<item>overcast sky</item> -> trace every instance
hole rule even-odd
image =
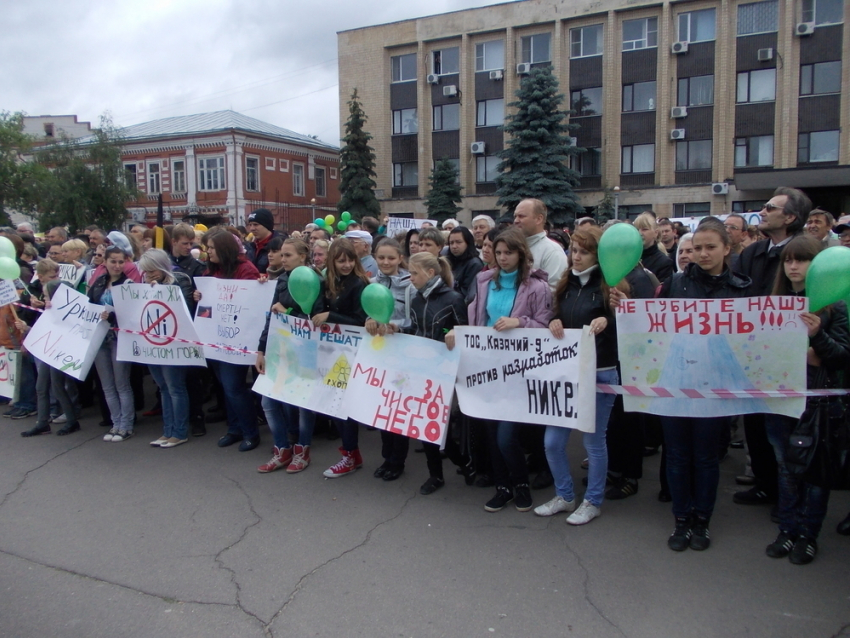
[[[150,0],[143,2],[124,0],[0,0],[0,110],[37,115],[75,114],[96,126],[101,114],[109,110],[116,125],[124,126],[166,117],[230,109],[337,145],[339,138],[337,78],[337,31],[496,3],[498,0],[409,0],[391,3],[384,0],[315,0],[301,3],[293,0]]]

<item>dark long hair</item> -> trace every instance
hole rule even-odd
[[[789,241],[784,247],[780,255],[780,263],[778,268],[772,293],[774,295],[791,295],[795,294],[790,281],[784,271],[784,264],[786,260],[806,261],[811,262],[818,253],[822,251],[824,247],[822,242],[810,235],[798,235]]]
[[[410,250],[410,243],[411,239],[414,235],[419,236],[419,229],[415,228],[410,228],[412,229],[408,230],[404,238],[404,252],[408,259],[411,255]]]
[[[575,244],[596,256],[598,262],[598,248],[603,230],[597,226],[584,225],[571,235],[571,244]],[[572,256],[568,261],[568,265],[556,287],[554,295],[555,304],[559,303],[565,296],[569,285],[569,279],[572,269]],[[610,287],[602,276],[600,284],[605,307],[608,307],[610,292]],[[624,278],[616,287],[627,294],[630,294],[630,287]]]
[[[473,234],[467,228],[462,226],[458,226],[449,232],[449,242],[452,235],[456,234],[460,234],[466,244],[466,251],[459,256],[453,255],[450,249],[446,255],[453,269],[472,258],[478,257],[477,249],[475,247]]]
[[[229,279],[234,276],[240,260],[240,247],[236,238],[230,233],[224,230],[220,230],[216,232],[208,232],[204,238],[206,245],[214,247],[218,260],[218,264],[208,260],[207,264],[209,274],[214,277],[220,273],[221,277]]]
[[[338,296],[342,289],[340,280],[340,276],[336,269],[336,260],[342,256],[346,256],[353,260],[354,264],[354,268],[351,274],[359,278],[368,285],[370,280],[364,269],[351,241],[345,238],[341,238],[334,241],[331,245],[328,252],[326,264],[327,272],[327,290],[326,294],[329,299],[334,299]]]
[[[505,244],[506,248],[512,252],[516,252],[519,256],[519,260],[517,268],[518,274],[516,284],[517,288],[528,279],[532,266],[533,258],[525,236],[517,227],[510,227],[499,234],[493,241],[493,251],[495,256],[496,247],[501,243]],[[500,281],[501,269],[498,264],[492,279],[497,290],[501,289]]]

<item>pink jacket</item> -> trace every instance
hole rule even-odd
[[[526,281],[519,286],[510,317],[520,319],[520,328],[547,328],[553,314],[552,306],[553,300],[553,295],[549,286],[547,273],[540,269],[533,269]],[[469,326],[487,326],[486,304],[489,284],[497,269],[489,269],[478,274],[476,280],[476,296],[469,306],[468,310]]]
[[[143,283],[144,280],[142,275],[138,269],[136,264],[128,259],[125,262],[123,270],[124,273],[131,282],[136,283]],[[88,280],[88,285],[90,286],[102,275],[106,272],[106,268],[105,264],[99,264],[92,272]]]

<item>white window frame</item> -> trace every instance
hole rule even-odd
[[[314,171],[314,177],[316,197],[327,197],[327,172],[325,167],[315,166]]]
[[[713,7],[699,10],[680,13],[677,20],[678,30],[678,40],[692,43],[712,41],[716,39],[717,26],[716,11]],[[703,15],[707,16],[710,12],[712,16],[712,24],[713,28],[711,37],[697,40],[692,38],[692,26],[695,18],[700,19]]]
[[[293,162],[292,167],[292,176],[293,196],[300,197],[305,196],[305,167],[303,163],[297,163]]]
[[[279,168],[280,172],[289,172],[290,168],[290,163],[288,159],[280,159],[279,162]]]
[[[160,160],[146,161],[146,176],[147,190],[148,194],[157,194],[162,193],[162,165]]]
[[[224,155],[198,156],[198,190],[204,192],[213,192],[226,190],[227,186],[226,182],[225,161]]]
[[[335,180],[338,179],[338,169],[335,167],[330,167],[329,172],[329,176],[331,180]]]
[[[460,50],[459,46],[451,46],[453,47],[448,47],[432,50],[430,56],[432,73],[439,75],[449,75],[458,74],[460,71],[461,60],[460,62]],[[455,50],[457,53],[457,69],[445,71],[442,59],[445,51]],[[437,59],[436,61],[437,54],[440,54],[440,60],[439,69],[438,71]]]
[[[658,16],[651,16],[649,17],[623,21],[621,30],[623,34],[622,51],[639,50],[649,48],[657,48],[658,44]],[[643,22],[642,37],[636,40],[625,40],[625,24],[635,22]],[[651,34],[654,34],[654,43],[650,45]],[[649,29],[651,21],[654,25],[654,30]]]
[[[552,58],[552,32],[545,32],[543,33],[529,34],[520,38],[520,52],[521,62],[533,64],[551,62]],[[536,38],[545,37],[548,39],[547,49],[548,47],[548,57],[544,59],[538,59],[535,54],[535,49],[541,46],[535,47]],[[527,40],[529,44],[529,54],[528,59],[525,59],[525,43]]]
[[[570,29],[570,59],[601,56],[604,49],[604,29],[603,24],[589,25]],[[594,52],[589,52],[585,51],[585,31],[591,29],[598,30],[598,51]],[[577,45],[578,49],[578,55],[574,50]]]
[[[186,184],[186,163],[184,159],[174,159],[171,164],[172,192],[177,193],[184,193],[187,191]],[[178,163],[180,166],[178,169]]]
[[[505,51],[504,40],[492,40],[475,44],[476,58],[475,66],[476,72],[481,72],[495,70],[500,70],[504,69]],[[488,66],[487,63],[488,52],[487,51],[488,47],[501,48],[501,63],[497,66]]]
[[[840,0],[801,0],[801,22],[814,22],[817,26],[839,24],[843,24],[843,2],[842,4],[842,11],[838,12],[839,17],[839,21],[828,21],[823,18],[819,19],[818,4],[822,5],[831,2],[840,2]]]
[[[260,160],[259,156],[247,155],[245,157],[245,190],[251,192],[260,192],[260,168],[259,170]],[[251,177],[252,169],[248,163],[254,162],[253,172],[254,176],[254,188],[251,187]]]
[[[277,167],[276,164],[276,158],[272,157],[265,157],[265,170],[275,171]]]
[[[138,180],[138,169],[137,162],[126,162],[123,164],[125,180],[125,185],[130,188],[138,190],[139,189]],[[133,175],[133,184],[129,183],[128,176]]]
[[[396,56],[391,56],[391,82],[396,83],[416,81],[417,77],[416,69],[417,65],[416,58],[417,53],[412,53],[408,54],[404,54]],[[409,56],[412,56],[414,61],[413,68],[413,77],[407,77],[403,75],[404,66],[401,60]],[[396,80],[396,60],[398,60],[398,72],[399,77]]]

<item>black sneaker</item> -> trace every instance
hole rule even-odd
[[[439,489],[445,485],[444,480],[436,477],[430,477],[426,481],[420,488],[420,494],[425,495],[429,495],[435,492]]]
[[[777,537],[765,550],[768,557],[775,558],[782,558],[788,556],[795,543],[793,537],[789,534],[781,530]]]
[[[638,493],[638,483],[636,479],[618,478],[620,479],[615,479],[614,483],[605,493],[605,498],[609,500],[621,500]]]
[[[695,516],[691,531],[691,537],[689,543],[690,548],[697,551],[702,551],[708,549],[710,544],[709,520],[700,516]]]
[[[519,484],[515,486],[515,506],[518,511],[523,512],[531,510],[533,506],[533,501],[528,484]]]
[[[676,517],[676,525],[674,531],[668,539],[667,544],[671,550],[680,552],[685,550],[689,547],[689,543],[691,538],[691,522],[690,517]]]
[[[501,510],[515,498],[512,492],[509,488],[499,486],[494,497],[487,502],[484,507],[485,511],[492,512],[496,512]]]
[[[817,544],[815,540],[802,536],[796,540],[789,554],[789,559],[792,564],[799,565],[803,565],[811,563],[814,559],[817,553]]]
[[[748,490],[737,492],[733,495],[733,500],[736,504],[751,505],[767,505],[776,503],[776,498],[767,494],[766,492],[757,487],[754,487]]]

